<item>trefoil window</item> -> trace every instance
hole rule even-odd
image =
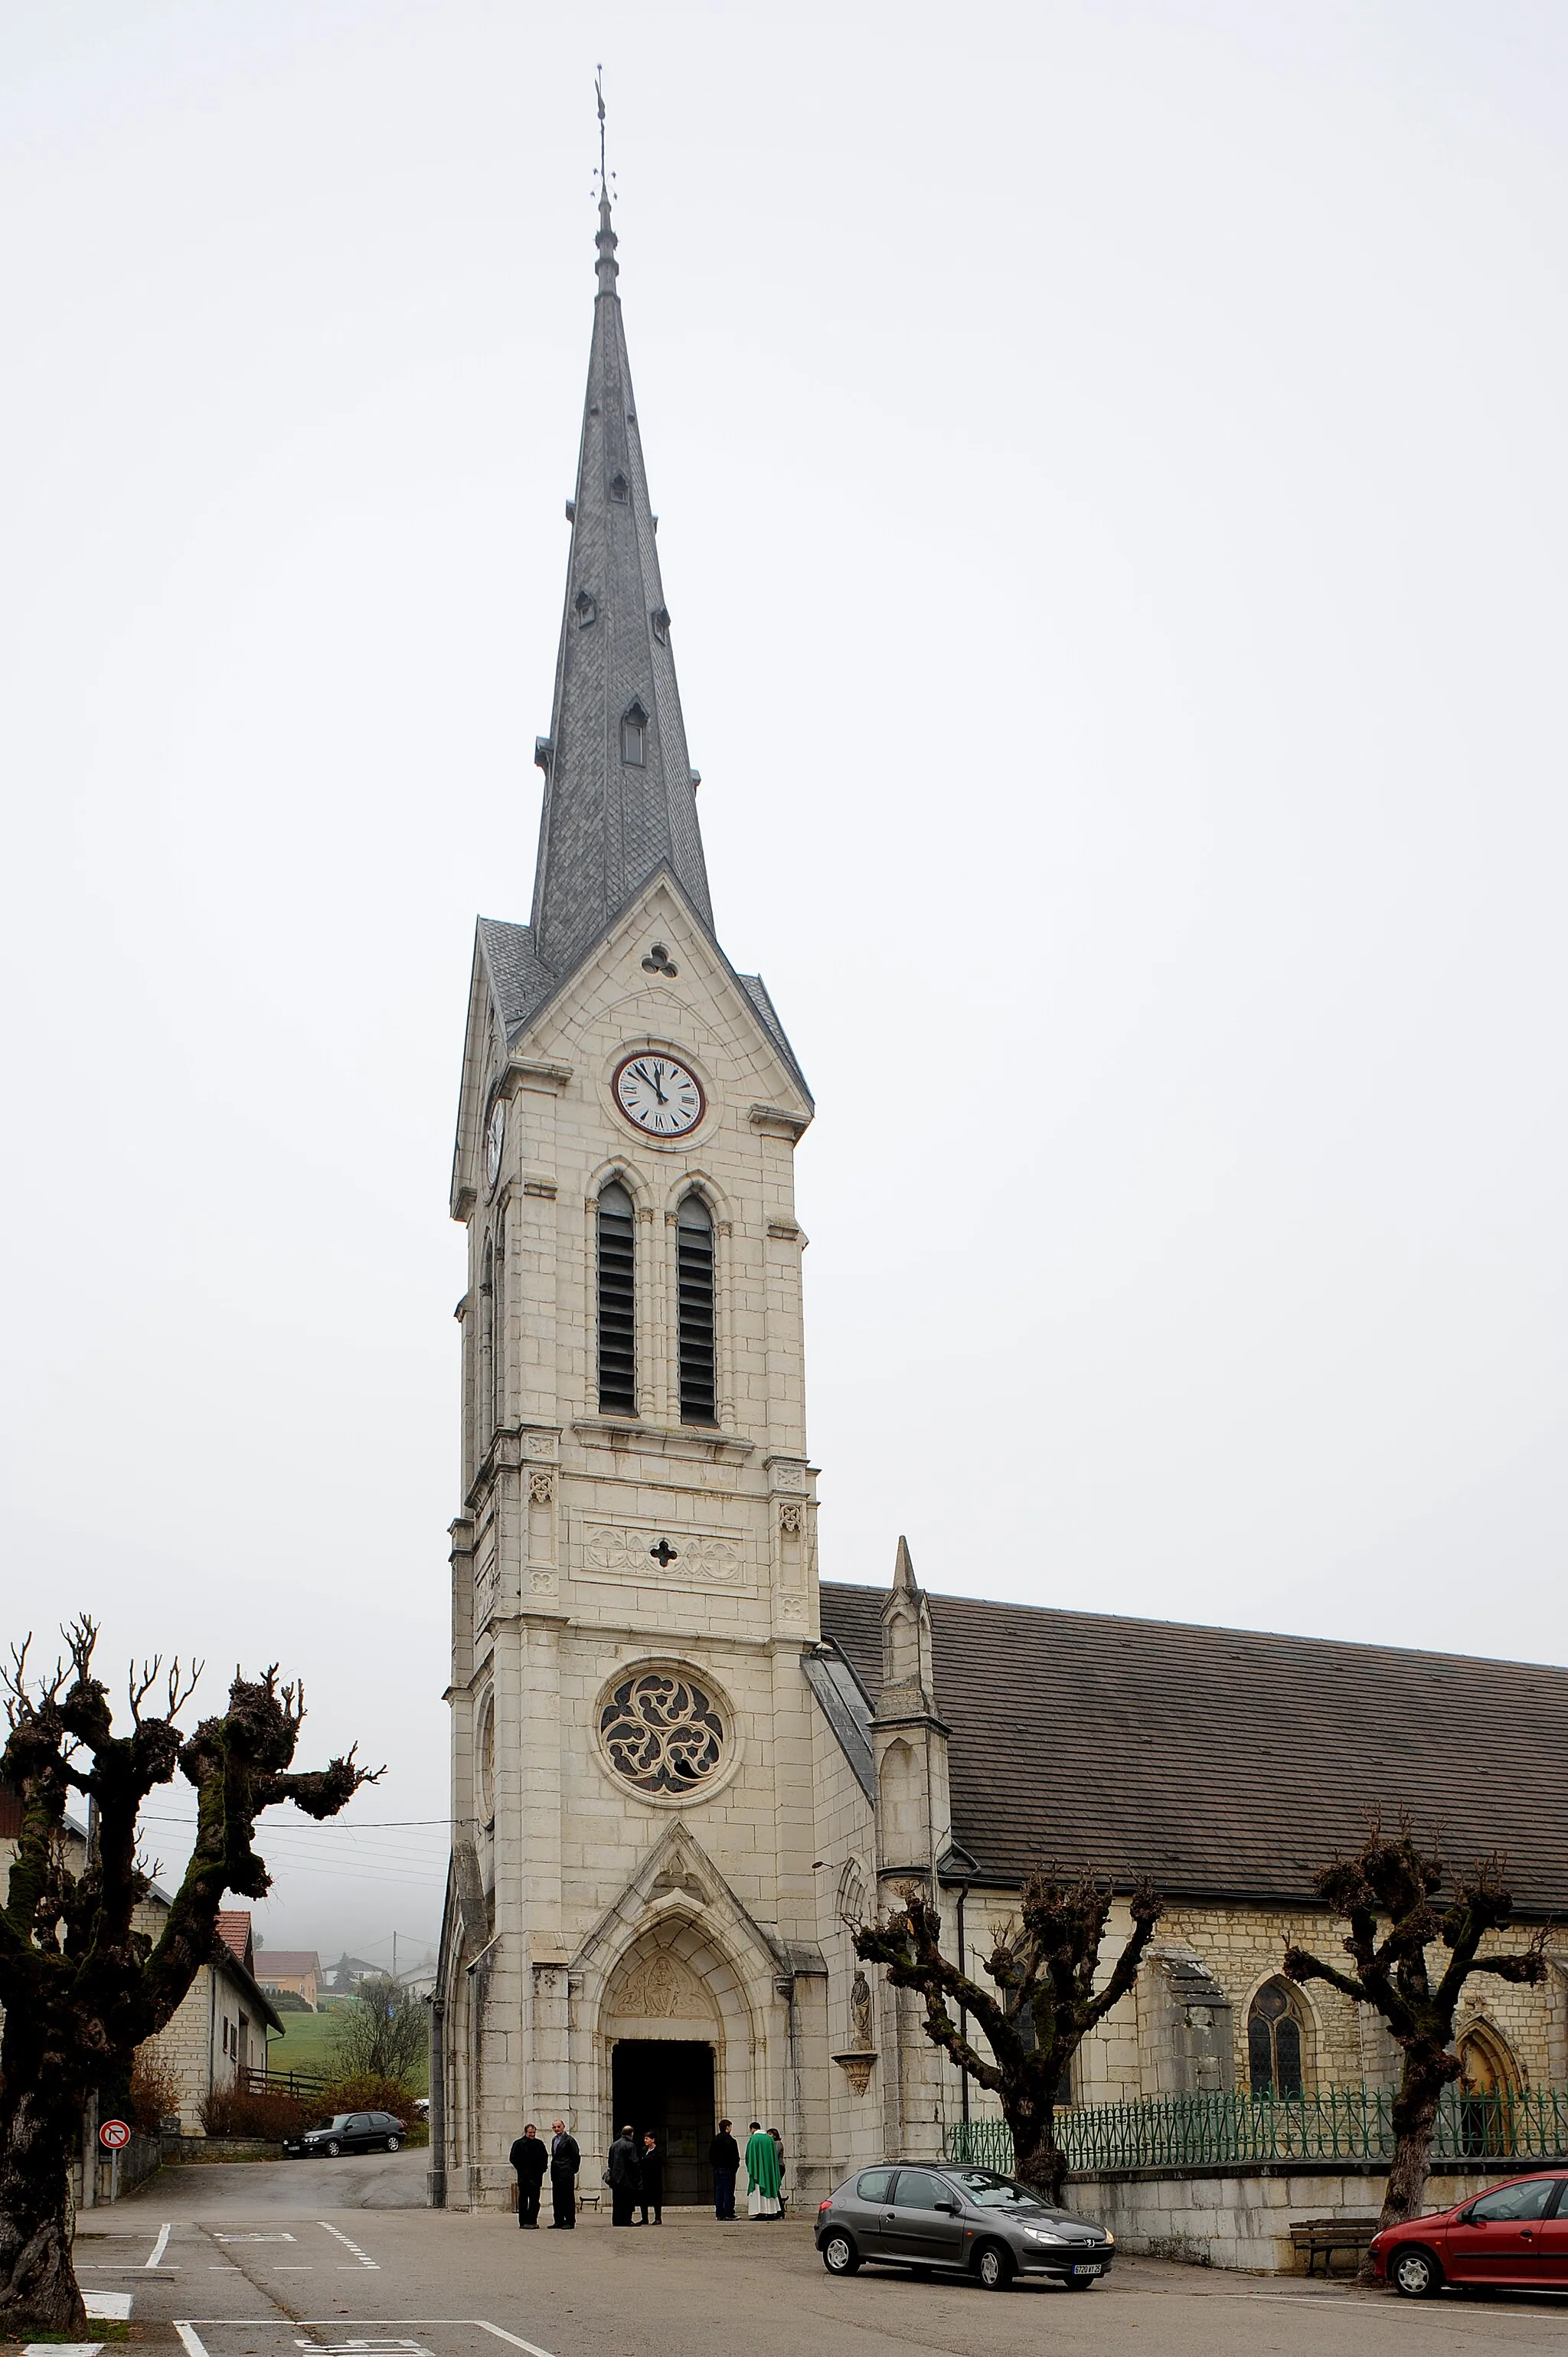
[[[597,1367],[599,1410],[606,1415],[636,1415],[635,1293],[635,1215],[631,1197],[618,1182],[612,1181],[600,1191],[596,1211]]]
[[[682,1200],[677,1217],[678,1342],[681,1420],[684,1423],[711,1425],[716,1422],[714,1231],[711,1214],[701,1195],[691,1193]]]

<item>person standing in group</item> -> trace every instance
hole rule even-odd
[[[777,2126],[768,2130],[777,2150],[779,2165],[779,2187],[780,2212],[786,2212],[789,2196],[784,2192],[785,2166],[782,2136]]]
[[[650,2131],[643,2136],[639,2175],[641,2224],[650,2224],[649,2209],[653,2211],[652,2224],[662,2224],[663,2157],[653,2132]]]
[[[617,2226],[629,2226],[634,2223],[633,2213],[639,2190],[640,2168],[633,2126],[626,2125],[609,2147],[605,2178],[612,2195],[612,2223]]]
[[[509,2159],[518,2177],[518,2221],[520,2228],[537,2228],[542,2180],[547,2163],[546,2149],[533,2125],[528,2124],[510,2149]]]
[[[715,2217],[719,2222],[733,2222],[736,2217],[735,2197],[741,2156],[728,2119],[721,2119],[710,2147],[709,2162],[713,2173]]]
[[[755,2222],[774,2221],[782,2215],[779,2196],[781,2179],[779,2151],[770,2134],[754,2120],[750,2125],[745,2159],[747,2175],[748,2216]]]
[[[580,2151],[576,2140],[567,2133],[563,2120],[553,2122],[549,2161],[553,2213],[553,2229],[574,2229],[575,2210],[575,2184],[580,2165]]]

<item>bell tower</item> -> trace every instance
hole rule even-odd
[[[800,1232],[794,1211],[793,1152],[813,1114],[806,1082],[761,978],[733,968],[716,932],[618,283],[617,239],[607,197],[600,202],[594,319],[550,731],[535,747],[545,780],[530,923],[478,921],[449,1208],[469,1237],[462,1330],[462,1505],[452,1529],[452,1865],[441,1965],[447,2200],[503,2201],[507,2149],[523,2118],[570,2122],[595,2182],[618,2087],[663,2110],[673,2199],[680,2199],[677,2146],[714,2114],[787,2119],[797,2153],[813,2142],[813,2081],[800,2063],[803,2025],[822,2001],[812,1881],[811,1704],[800,1663],[818,1637],[815,1482],[805,1431]]]

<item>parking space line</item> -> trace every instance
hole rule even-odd
[[[481,2329],[516,2348],[529,2353],[529,2357],[552,2357],[552,2353],[542,2349],[538,2345],[519,2337],[485,2319],[476,2319],[471,2320]]]
[[[379,2271],[380,2264],[370,2257],[358,2244],[334,2226],[324,2221],[317,2221],[318,2225],[346,2246],[363,2267]]]
[[[209,2353],[199,2337],[190,2324],[176,2319],[174,2328],[186,2352],[186,2357],[209,2357]]]
[[[162,2260],[169,2240],[172,2229],[172,2221],[161,2223],[159,2233],[145,2265],[148,2268],[156,2268]]]

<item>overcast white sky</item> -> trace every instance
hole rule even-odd
[[[1,9],[0,755],[5,784],[5,1634],[83,1604],[104,1616],[108,1661],[156,1645],[205,1653],[213,1699],[236,1658],[305,1673],[312,1758],[355,1734],[390,1772],[355,1813],[389,1830],[280,1830],[266,1936],[337,1950],[435,1928],[445,1808],[446,1524],[457,1508],[455,1394],[461,1241],[445,1211],[473,915],[526,917],[593,287],[592,67],[606,59],[626,315],[722,939],[768,979],[820,1103],[799,1160],[824,1576],[881,1581],[901,1529],[933,1589],[1561,1660],[1568,1655],[1563,713],[1567,483],[1568,13],[1554,0],[1257,0],[577,9],[405,0],[11,1]]]

